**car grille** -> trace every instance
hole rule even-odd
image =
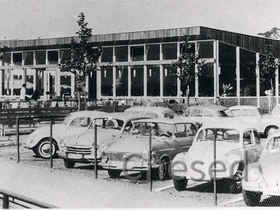
[[[79,154],[90,155],[91,153],[91,149],[93,148],[89,147],[85,148],[76,147],[70,146],[72,147],[68,146],[66,148],[66,152],[68,153],[72,153]]]

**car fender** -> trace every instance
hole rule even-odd
[[[32,137],[32,139],[29,139],[27,144],[26,147],[28,148],[32,148],[36,147],[37,144],[42,140],[46,138],[50,138],[50,132],[45,131]],[[57,146],[62,139],[59,136],[54,133],[52,135],[52,139],[56,142]]]

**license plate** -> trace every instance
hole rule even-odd
[[[82,159],[82,155],[80,154],[68,154],[68,158],[71,159]]]

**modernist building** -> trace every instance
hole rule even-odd
[[[215,101],[217,96],[227,100],[232,101],[236,104],[250,104],[260,106],[266,97],[265,91],[270,88],[268,84],[261,84],[259,75],[258,61],[266,46],[269,46],[274,56],[280,58],[280,41],[271,39],[202,27],[180,28],[122,33],[95,35],[91,37],[92,47],[102,46],[103,53],[99,63],[105,68],[90,75],[86,83],[89,99],[96,100],[112,98],[118,100],[143,99],[158,100],[176,98],[181,97],[180,80],[169,75],[168,70],[184,49],[182,44],[184,35],[190,36],[192,47],[187,52],[196,52],[205,62],[203,69],[203,74],[190,85],[190,94],[192,102],[202,101],[206,99]],[[0,99],[13,98],[19,98],[21,83],[27,83],[27,88],[40,91],[41,99],[58,98],[66,94],[74,98],[75,92],[75,76],[68,72],[62,72],[57,65],[70,57],[70,45],[72,37],[45,39],[0,41],[0,47],[7,46],[8,50],[0,63],[1,72],[0,77]],[[277,70],[275,81],[275,103],[279,102],[279,78]],[[232,87],[224,95],[225,86]]]

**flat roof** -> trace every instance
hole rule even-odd
[[[197,40],[214,39],[256,52],[263,53],[266,45],[270,45],[272,52],[275,57],[280,57],[280,40],[273,39],[237,33],[199,26],[192,27],[176,28],[155,30],[141,31],[130,32],[116,33],[93,35],[90,40],[93,44],[93,46],[104,45],[137,44],[161,42],[182,41],[183,35],[190,35],[192,40]],[[50,49],[55,48],[69,48],[72,39],[79,39],[76,37],[62,37],[58,38],[50,38],[26,40],[4,40],[0,41],[0,46],[7,46],[11,51],[20,50],[25,50],[46,49],[46,47]]]

